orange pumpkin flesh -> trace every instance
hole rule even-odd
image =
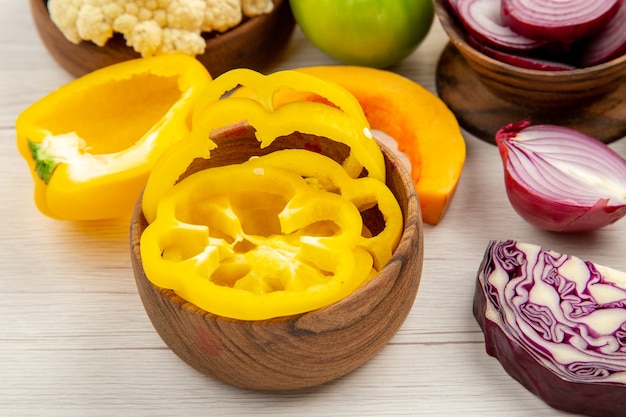
[[[405,153],[411,163],[411,174],[420,202],[423,220],[426,224],[437,225],[443,217],[453,197],[462,172],[466,155],[465,143],[458,122],[453,114],[439,98],[420,85],[398,74],[388,71],[365,67],[339,65],[341,66],[328,66],[305,67],[298,70],[340,85],[348,90],[357,98],[363,109],[372,129],[380,130],[394,138],[398,144],[399,151]],[[317,100],[313,94],[304,95],[292,92],[286,92],[275,97],[276,102],[285,102],[300,99]]]

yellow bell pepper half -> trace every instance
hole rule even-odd
[[[16,120],[17,146],[32,172],[35,188],[35,202],[41,212],[53,218],[76,220],[94,220],[129,215],[158,157],[171,145],[189,134],[193,107],[199,95],[211,81],[211,75],[196,59],[183,54],[175,54],[127,61],[100,69],[72,81],[39,100],[23,111]]]
[[[350,154],[342,166],[352,177],[357,177],[365,170],[368,176],[385,182],[384,158],[378,145],[371,134],[367,120],[357,100],[343,88],[310,75],[294,71],[279,71],[266,76],[248,69],[234,69],[213,80],[199,99],[193,115],[193,129],[188,139],[177,143],[168,149],[154,168],[144,190],[142,205],[145,216],[149,223],[155,219],[157,203],[163,194],[173,186],[196,158],[209,158],[211,151],[217,146],[211,139],[213,134],[226,126],[244,123],[253,127],[261,149],[270,145],[276,138],[297,132],[325,138],[348,145]],[[332,101],[337,107],[309,101],[295,101],[277,108],[273,108],[273,95],[285,87],[295,89],[306,89]],[[231,93],[240,86],[246,87],[247,94],[242,95]]]
[[[225,317],[246,320],[258,320],[301,313],[327,305],[349,294],[363,282],[371,271],[372,259],[368,252],[358,247],[361,235],[362,220],[356,207],[339,195],[310,187],[302,177],[290,171],[270,166],[236,164],[199,171],[189,176],[168,191],[159,202],[156,219],[142,233],[140,244],[143,267],[150,281],[159,287],[172,289],[181,297],[207,311]]]

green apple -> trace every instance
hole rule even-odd
[[[427,35],[434,20],[434,7],[433,0],[289,0],[296,21],[305,35],[315,46],[329,55],[347,64],[384,68],[398,63],[414,51]]]

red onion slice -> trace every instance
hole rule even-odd
[[[585,46],[582,55],[581,64],[586,67],[596,65],[610,60],[626,54],[626,2],[623,2],[617,13],[603,30],[593,36]]]
[[[484,333],[487,354],[498,359],[504,369],[530,391],[554,408],[596,417],[624,417],[626,408],[626,273],[533,245],[510,241],[490,241],[479,269],[473,307],[473,313]]]
[[[563,1],[547,0],[502,0],[503,21],[514,31],[529,38],[561,42],[575,42],[600,31],[612,19],[623,0],[567,0]]]
[[[503,63],[515,66],[521,68],[544,71],[564,71],[578,69],[575,66],[562,62],[547,60],[528,55],[517,54],[496,49],[488,46],[476,39],[471,34],[467,34],[466,40],[469,45],[486,55]]]
[[[527,119],[501,128],[496,134],[496,140],[503,162],[507,195],[515,211],[528,222],[542,229],[561,232],[588,232],[608,225],[626,216],[626,161],[605,144],[578,131],[560,126],[548,125],[531,125]]]
[[[477,39],[496,49],[508,51],[515,51],[536,49],[546,43],[545,42],[531,39],[520,35],[509,28],[502,20],[501,0],[456,0],[456,9],[458,16],[466,30]]]

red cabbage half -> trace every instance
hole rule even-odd
[[[626,273],[533,245],[509,241],[490,241],[479,270],[473,308],[473,313],[484,333],[487,353],[497,358],[505,370],[531,392],[556,409],[598,417],[626,417]]]

